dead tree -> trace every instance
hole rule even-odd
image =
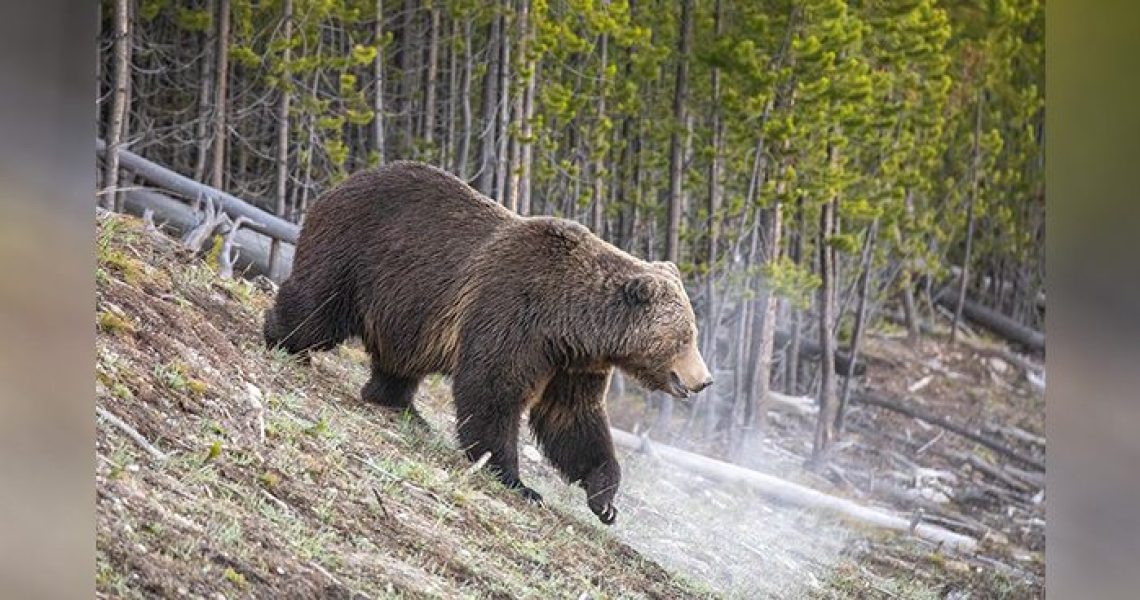
[[[120,165],[119,154],[120,146],[125,136],[124,125],[129,100],[128,87],[130,72],[130,37],[128,0],[116,0],[115,9],[115,39],[114,43],[115,65],[115,80],[110,117],[107,134],[107,151],[103,177],[104,189],[100,204],[105,208],[122,211],[121,202],[117,200],[118,196],[119,170]]]
[[[238,249],[242,246],[236,243],[235,238],[240,228],[248,223],[252,223],[252,221],[246,217],[240,217],[233,222],[223,240],[223,245],[218,257],[218,273],[220,278],[227,279],[232,279],[234,272],[234,266],[238,258]],[[278,245],[274,244],[274,253]]]
[[[200,211],[201,217],[196,225],[185,234],[181,241],[184,246],[195,253],[201,252],[217,230],[222,227],[232,225],[232,222],[229,217],[214,200],[213,196],[206,196],[204,207],[200,196],[195,204],[195,210]]]

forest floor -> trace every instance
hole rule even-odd
[[[1044,473],[939,426],[880,407],[852,403],[847,416],[847,430],[822,471],[806,469],[811,452],[817,413],[778,405],[769,412],[769,427],[763,442],[732,462],[868,505],[886,508],[978,539],[978,551],[968,556],[945,551],[923,540],[869,532],[846,536],[821,586],[807,585],[811,597],[938,598],[1044,598],[1045,566],[1045,512]],[[1034,359],[1015,354],[977,329],[962,334],[962,342],[953,347],[946,343],[949,328],[942,325],[917,343],[908,342],[903,328],[885,324],[870,333],[862,357],[868,372],[855,387],[860,393],[887,400],[961,426],[1043,465],[1045,458],[1045,397],[1023,368],[1041,369]],[[655,411],[647,407],[638,393],[630,393],[611,415],[615,428],[647,432],[655,439],[722,460],[730,454],[723,438],[707,444],[652,434]],[[826,534],[785,538],[778,541],[785,552],[812,554],[834,545]],[[673,432],[686,429],[683,416],[673,422]],[[749,510],[766,510],[762,504]]]
[[[163,234],[147,232],[135,218],[105,215],[98,223],[96,405],[100,409],[96,470],[96,581],[98,597],[319,598],[456,597],[544,598],[843,597],[1036,597],[1042,594],[1043,534],[1010,532],[982,543],[995,567],[902,536],[890,535],[793,507],[776,505],[751,492],[702,479],[640,454],[620,452],[625,476],[616,526],[606,528],[586,509],[581,489],[563,485],[527,437],[522,450],[524,479],[547,497],[546,507],[529,506],[482,471],[472,471],[455,446],[448,385],[439,379],[422,386],[415,402],[432,426],[428,430],[359,401],[359,390],[367,377],[367,356],[352,344],[315,357],[309,366],[262,347],[260,317],[273,295],[249,280],[226,280]],[[886,442],[860,433],[836,458],[837,476],[825,479],[793,463],[803,452],[800,417],[789,416],[774,424],[768,471],[869,503],[899,505],[865,482],[864,473],[897,471]],[[871,386],[904,385],[921,374],[904,360],[922,361],[934,347],[912,352],[888,334],[871,342]],[[851,415],[863,427],[885,427],[923,443],[939,432],[867,406]],[[1008,424],[1018,411],[986,390],[1006,390],[996,384],[965,396],[979,415]],[[1023,398],[1021,428],[1041,432],[1044,413],[1033,394]],[[969,525],[1001,531],[1002,522],[979,507]],[[931,407],[962,415],[965,408],[935,404],[940,382],[930,382],[924,395]],[[966,367],[949,361],[939,368],[975,377]],[[948,433],[932,445],[953,443]]]

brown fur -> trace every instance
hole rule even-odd
[[[441,373],[452,376],[459,437],[470,459],[489,451],[500,481],[536,500],[540,497],[518,480],[517,437],[522,413],[529,410],[531,427],[547,457],[567,480],[585,486],[590,507],[607,523],[616,515],[611,502],[620,480],[605,413],[605,391],[614,366],[621,368],[650,388],[677,392],[678,380],[685,392],[707,386],[708,372],[695,349],[696,321],[674,264],[643,262],[608,244],[575,222],[549,217],[519,217],[442,171],[419,163],[400,162],[354,175],[316,202],[302,230],[291,277],[281,286],[275,307],[265,316],[266,343],[295,353],[332,348],[350,336],[359,335],[372,358],[372,376],[361,392],[365,400],[409,410],[416,387],[426,374]]]

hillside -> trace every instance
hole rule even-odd
[[[272,283],[220,279],[215,271],[162,233],[147,231],[137,219],[105,214],[98,221],[96,403],[100,412],[97,442],[97,588],[99,597],[461,597],[604,598],[757,597],[939,597],[948,590],[1003,590],[1007,596],[1029,597],[1033,588],[987,573],[911,539],[888,537],[799,509],[772,504],[745,490],[716,484],[637,454],[619,451],[627,479],[617,501],[622,513],[614,528],[602,527],[584,506],[581,490],[561,484],[526,438],[522,454],[524,477],[547,498],[547,507],[529,506],[468,464],[456,450],[446,382],[430,381],[416,400],[432,427],[425,429],[360,402],[358,392],[366,377],[366,354],[351,345],[317,357],[306,367],[260,343],[260,315],[272,299]]]

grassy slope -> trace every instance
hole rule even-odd
[[[483,472],[469,473],[445,428],[422,431],[358,401],[358,391],[366,376],[364,353],[350,348],[316,358],[309,368],[260,347],[260,314],[271,298],[245,281],[223,281],[164,236],[145,233],[133,219],[109,216],[98,225],[96,404],[124,419],[169,457],[157,462],[110,423],[101,422],[97,442],[97,586],[100,596],[313,597],[594,597],[680,597],[709,595],[642,556],[596,524],[556,509],[530,507],[497,486]],[[436,384],[419,400],[433,416],[445,408],[445,387]]]
[[[602,527],[584,506],[581,490],[563,485],[524,439],[523,477],[547,497],[547,508],[529,506],[468,465],[455,448],[447,385],[435,380],[422,387],[416,403],[434,427],[426,432],[357,400],[366,376],[366,354],[350,346],[316,357],[308,367],[264,349],[260,341],[260,315],[273,296],[244,281],[226,281],[163,235],[144,232],[136,219],[111,215],[98,224],[96,404],[125,420],[169,457],[157,462],[112,424],[101,422],[97,439],[97,588],[101,597],[474,597],[638,597],[937,598],[953,591],[972,591],[980,597],[1036,597],[1036,590],[984,572],[922,544],[791,507],[776,505],[744,489],[720,485],[641,456],[620,452],[625,478],[618,502],[622,514],[614,528]],[[773,463],[767,468],[793,480],[809,477],[796,467],[784,469]],[[803,482],[827,490],[827,481],[814,478]]]

